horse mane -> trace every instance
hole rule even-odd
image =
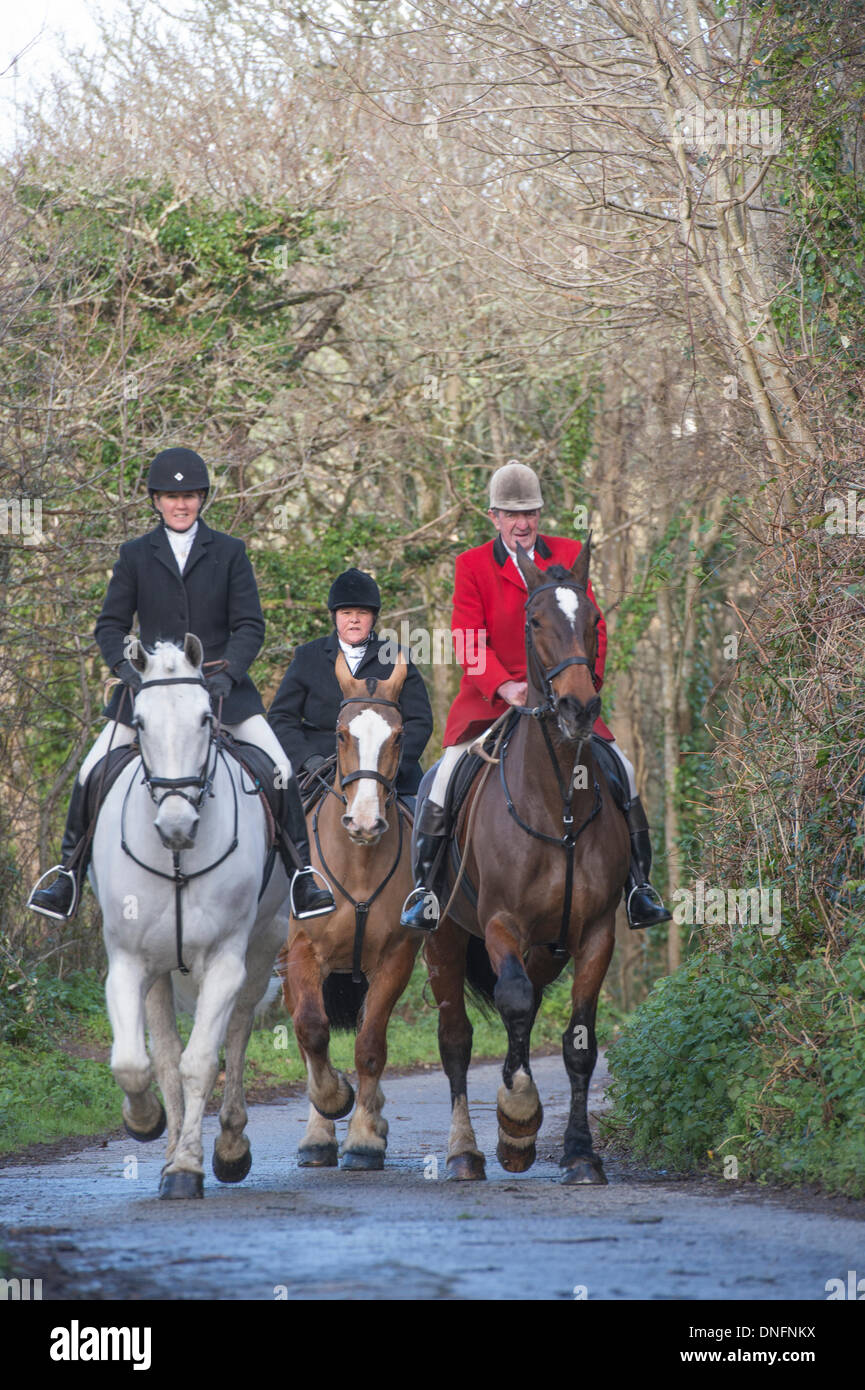
[[[549,567],[543,572],[546,578],[567,581],[573,583],[574,579],[572,572],[560,564],[556,564]]]

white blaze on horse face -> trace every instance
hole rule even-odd
[[[367,709],[355,716],[349,724],[350,733],[358,740],[360,769],[377,770],[379,756],[384,743],[391,732],[391,727],[379,713],[372,709]],[[352,817],[359,829],[368,831],[374,829],[379,819],[378,790],[381,784],[371,778],[364,778],[353,784],[357,789],[351,808]]]
[[[139,735],[149,770],[154,776],[176,779],[199,776],[206,758],[210,735],[209,724],[203,718],[210,708],[209,697],[203,687],[154,685],[143,690],[136,702],[136,711],[143,720],[144,726]],[[177,849],[192,847],[199,819],[198,813],[185,797],[167,794],[160,788],[157,793],[162,804],[153,821],[165,843],[172,842]],[[175,644],[158,642],[144,673],[144,682],[193,677],[198,674]],[[193,786],[182,789],[194,800],[198,789]]]
[[[556,588],[555,593],[559,606],[562,611],[568,619],[573,630],[575,630],[575,620],[579,601],[578,596],[573,590],[564,588]]]

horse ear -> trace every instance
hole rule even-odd
[[[335,673],[344,697],[349,698],[363,697],[367,690],[366,681],[355,679],[351,672],[344,654],[340,648],[335,663]]]
[[[591,556],[591,546],[592,532],[590,531],[572,568],[572,572],[575,582],[585,589],[588,585],[590,560]]]
[[[543,573],[534,564],[530,558],[528,553],[517,541],[516,548],[517,564],[527,584],[528,592],[531,593],[543,580]]]
[[[201,667],[204,653],[202,644],[195,634],[187,632],[184,639],[184,655],[188,662],[197,670]]]
[[[385,680],[379,680],[379,695],[383,698],[390,700],[396,703],[406,678],[408,669],[407,661],[403,650],[399,647],[392,674]]]
[[[137,638],[131,638],[126,645],[126,659],[128,659],[135,669],[142,673],[145,671],[148,660],[148,654],[140,642]]]

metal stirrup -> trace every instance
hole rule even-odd
[[[296,920],[304,920],[322,915],[326,915],[332,912],[335,908],[330,906],[306,911],[301,914],[297,913],[294,897],[294,885],[297,878],[303,875],[311,874],[315,877],[320,878],[331,898],[334,902],[331,885],[322,873],[310,865],[301,869],[297,869],[292,877],[289,892],[291,911]]]
[[[33,888],[27,902],[27,908],[55,920],[66,921],[73,915],[78,902],[78,884],[74,873],[60,865],[49,867],[39,878]],[[46,878],[55,873],[59,875],[66,875],[73,883],[73,897],[71,905],[65,914],[55,912],[34,903],[33,898]]]

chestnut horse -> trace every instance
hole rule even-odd
[[[344,697],[336,723],[336,782],[308,818],[313,867],[320,868],[333,888],[337,906],[333,914],[310,921],[292,920],[282,958],[283,994],[307,1070],[310,1110],[307,1129],[299,1147],[300,1166],[337,1166],[356,1171],[383,1168],[388,1126],[381,1113],[384,1103],[380,1080],[387,1058],[386,1033],[391,1012],[410,979],[421,939],[419,933],[399,927],[401,905],[413,886],[411,867],[411,820],[395,800],[395,780],[399,768],[402,722],[398,699],[408,669],[402,654],[388,680],[355,680],[341,652],[334,667]],[[351,1112],[355,1094],[345,1075],[332,1066],[329,1055],[330,1026],[354,1026],[361,1019],[354,1049],[359,1091],[346,1138],[338,1155],[334,1121]]]
[[[592,679],[600,614],[587,596],[591,541],[587,541],[571,571],[557,565],[541,572],[517,545],[518,564],[527,584],[526,620],[527,702],[513,731],[499,751],[499,763],[473,784],[453,831],[464,854],[467,822],[473,823],[464,870],[478,902],[460,887],[426,948],[431,984],[439,1010],[439,1053],[451,1087],[452,1115],[447,1164],[449,1178],[483,1179],[485,1168],[470,1119],[465,1087],[473,1036],[464,1001],[465,979],[495,1004],[506,1026],[508,1046],[498,1098],[499,1160],[508,1172],[526,1171],[536,1158],[535,1137],[544,1116],[529,1064],[530,1034],[545,989],[573,958],[572,1014],[563,1038],[563,1055],[571,1086],[571,1105],[561,1161],[564,1183],[606,1183],[603,1166],[592,1147],[586,1108],[588,1087],[596,1059],[595,1019],[598,996],[613,950],[615,913],[629,869],[630,850],[627,826],[591,753],[591,732],[601,704]],[[442,900],[443,908],[457,877],[449,865]],[[417,814],[430,777],[428,772],[420,789]]]

